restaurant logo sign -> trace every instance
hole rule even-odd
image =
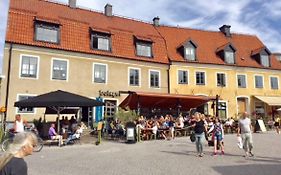
[[[99,90],[99,96],[102,97],[112,97],[113,98],[121,96],[120,95],[120,91],[115,92],[107,90],[108,91],[105,91]]]

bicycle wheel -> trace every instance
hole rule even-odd
[[[10,145],[13,141],[13,139],[11,138],[7,138],[9,139],[4,140],[1,145],[1,148],[3,152],[6,152],[8,149]]]
[[[44,141],[39,137],[37,137],[37,141],[38,143],[37,144],[33,149],[34,152],[40,152],[42,150],[44,143]]]

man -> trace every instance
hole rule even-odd
[[[20,114],[17,114],[15,117],[14,128],[14,132],[17,133],[24,132],[24,127],[27,126],[27,122],[26,121],[22,119]]]
[[[243,148],[245,152],[245,157],[251,156],[250,157],[254,156],[252,152],[253,146],[252,133],[252,128],[251,121],[247,112],[244,112],[241,117],[239,121],[238,122],[238,131],[237,136],[240,136],[241,133],[241,136],[243,144]]]
[[[62,146],[63,144],[62,136],[56,133],[55,129],[55,125],[56,124],[52,123],[49,129],[49,133],[48,131],[49,137],[53,140],[59,140],[59,146]]]

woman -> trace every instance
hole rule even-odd
[[[280,134],[280,129],[279,131],[280,123],[280,118],[278,117],[275,118],[275,123],[274,124],[277,134]]]
[[[209,133],[213,132],[212,133],[212,137],[214,142],[214,155],[218,154],[217,153],[217,146],[219,143],[219,145],[221,149],[221,153],[223,156],[224,152],[224,147],[223,143],[224,133],[223,127],[218,117],[216,117],[214,123],[208,132]]]
[[[203,140],[205,137],[205,132],[207,131],[207,127],[203,118],[200,117],[200,113],[196,112],[194,115],[195,119],[195,123],[192,125],[194,128],[195,136],[196,140],[195,140],[197,152],[199,157],[203,157]]]
[[[37,139],[36,135],[30,132],[23,132],[15,135],[13,142],[9,147],[8,151],[0,158],[0,175],[27,175],[27,165],[23,158],[26,156],[31,155],[33,151],[33,149],[36,145],[37,143]]]

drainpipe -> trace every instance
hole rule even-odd
[[[12,53],[13,45],[11,42],[9,50],[8,66],[7,75],[7,80],[6,93],[5,104],[6,110],[4,114],[4,123],[6,123],[7,113],[8,107],[9,91],[10,81],[11,67],[11,63]],[[5,126],[4,124],[4,128],[5,130]]]
[[[167,74],[168,74],[167,77],[168,90],[168,94],[170,94],[170,64],[171,66],[170,62],[168,67]]]

